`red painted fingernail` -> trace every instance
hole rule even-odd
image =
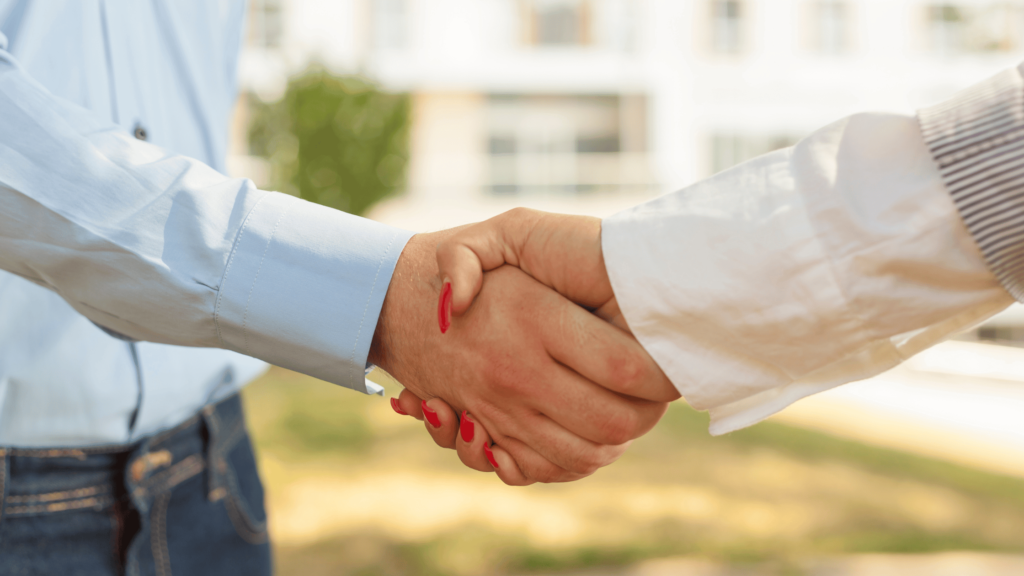
[[[440,329],[443,334],[447,332],[451,324],[451,304],[452,290],[450,281],[446,281],[443,286],[440,296],[438,306],[438,320]]]
[[[473,440],[475,432],[475,423],[471,420],[466,411],[463,411],[460,427],[460,433],[464,442],[469,443]]]
[[[491,465],[496,469],[500,468],[497,462],[489,445],[485,444],[483,448],[486,456]]]
[[[438,428],[442,425],[436,412],[428,407],[426,400],[422,400],[421,407],[423,412],[426,419],[433,427]]]
[[[403,410],[397,398],[390,398],[391,406],[395,412],[401,415],[408,415],[408,413]]]

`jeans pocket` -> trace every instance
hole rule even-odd
[[[266,515],[263,486],[259,476],[252,447],[248,435],[244,435],[228,452],[225,456],[227,467],[227,493],[223,500],[226,511],[239,536],[251,544],[262,544],[268,540]]]

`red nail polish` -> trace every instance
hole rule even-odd
[[[469,443],[473,440],[475,433],[475,423],[471,420],[466,411],[463,411],[460,426],[460,433],[464,442]]]
[[[426,400],[422,400],[421,407],[423,412],[426,419],[433,427],[438,428],[442,425],[436,412],[428,407]]]
[[[452,290],[450,282],[445,282],[440,295],[438,306],[438,320],[440,329],[443,334],[447,332],[451,324],[451,304]]]
[[[491,465],[496,469],[500,468],[497,462],[489,445],[485,444],[483,448],[486,456]]]
[[[409,414],[403,410],[397,398],[390,398],[391,406],[395,412],[404,416]]]

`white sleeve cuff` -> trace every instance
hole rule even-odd
[[[273,192],[265,196],[246,217],[226,267],[217,302],[215,316],[218,333],[224,347],[364,393],[379,393],[378,389],[369,389],[365,377],[366,361],[377,321],[397,261],[412,233]]]

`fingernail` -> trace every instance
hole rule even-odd
[[[500,467],[497,462],[489,445],[484,444],[484,451],[487,458],[490,463],[496,470]]]
[[[438,304],[438,320],[440,329],[443,334],[447,332],[451,324],[451,304],[452,290],[450,281],[446,280],[443,285]]]
[[[426,419],[433,427],[438,428],[442,425],[436,412],[428,407],[426,400],[422,400],[421,407],[423,412]]]
[[[466,411],[463,411],[460,427],[460,433],[464,442],[469,443],[473,441],[475,430],[475,424],[470,418]]]
[[[401,415],[409,415],[402,408],[397,398],[390,398],[391,406],[395,412]]]

